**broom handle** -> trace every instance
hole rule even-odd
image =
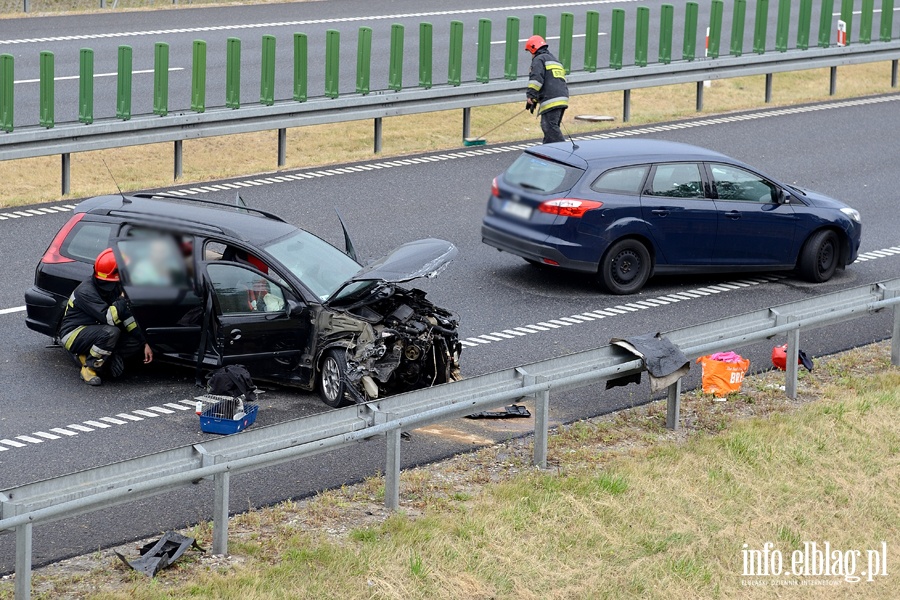
[[[522,110],[510,117],[487,132],[474,139],[478,140],[482,139],[487,135],[498,129],[520,115],[528,109],[524,107]]]

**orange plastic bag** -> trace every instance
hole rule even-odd
[[[740,358],[734,362],[725,362],[713,359],[711,354],[697,359],[702,367],[702,391],[707,394],[712,394],[719,398],[740,391],[744,376],[750,365],[749,359]]]

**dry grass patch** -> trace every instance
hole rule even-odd
[[[72,156],[70,199],[116,192],[116,186],[103,164],[104,160],[124,192],[172,185],[174,147],[167,143],[76,154]],[[276,131],[184,141],[184,182],[198,182],[277,170]],[[367,121],[289,129],[286,170],[372,159],[373,125]],[[383,155],[390,156],[457,148],[461,146],[461,111],[449,111],[384,119]],[[56,156],[0,162],[0,177],[5,183],[0,199],[0,207],[59,200],[60,159]],[[633,90],[631,125],[696,118],[693,84]],[[763,107],[764,76],[714,81],[704,94],[704,115]],[[828,99],[828,69],[774,75],[773,107]],[[622,127],[622,123],[602,124],[577,122],[574,117],[580,114],[607,114],[622,118],[622,93],[575,96],[563,122],[572,135]],[[890,92],[890,63],[840,67],[837,98]],[[535,139],[541,136],[538,120],[526,113],[486,136],[489,143]],[[482,135],[521,110],[521,103],[472,109],[472,136]]]
[[[562,427],[550,439],[551,468],[543,472],[530,466],[531,439],[519,439],[402,473],[401,512],[384,511],[382,478],[321,493],[316,498],[243,514],[231,520],[230,558],[192,554],[151,581],[126,571],[106,550],[100,554],[102,567],[79,570],[65,563],[37,571],[34,579],[37,598],[238,598],[245,600],[280,598],[715,598],[754,597],[894,599],[898,585],[895,560],[900,523],[900,372],[889,364],[889,346],[885,343],[818,360],[816,370],[801,380],[797,400],[786,400],[779,390],[784,374],[766,373],[746,378],[742,392],[721,403],[694,391],[684,396],[684,428],[678,432],[665,431],[662,402]],[[888,575],[853,584],[838,578],[743,577],[742,550],[772,542],[786,557],[809,541],[864,553],[856,573],[865,568],[865,551],[888,543]],[[208,545],[212,533],[207,523],[187,532]],[[11,598],[11,583],[2,582],[0,598]],[[815,579],[831,581],[829,586],[799,585]],[[796,585],[772,589],[775,581],[794,581]],[[747,586],[747,581],[765,582],[763,587]]]

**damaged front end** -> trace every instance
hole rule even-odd
[[[440,240],[422,240],[400,247],[394,253],[363,270],[348,283],[357,287],[349,294],[339,295],[328,304],[332,312],[328,320],[329,338],[337,339],[343,331],[345,392],[350,399],[358,403],[392,394],[423,388],[460,379],[459,360],[462,346],[459,342],[457,318],[448,311],[436,306],[427,299],[424,290],[399,288],[396,283],[423,277],[432,278],[447,265],[458,252],[453,244]]]

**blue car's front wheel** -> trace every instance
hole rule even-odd
[[[632,294],[638,292],[645,284],[649,278],[651,269],[651,259],[649,251],[640,241],[632,239],[623,239],[611,245],[601,260],[598,273],[598,280],[602,287],[611,294],[620,295]]]

